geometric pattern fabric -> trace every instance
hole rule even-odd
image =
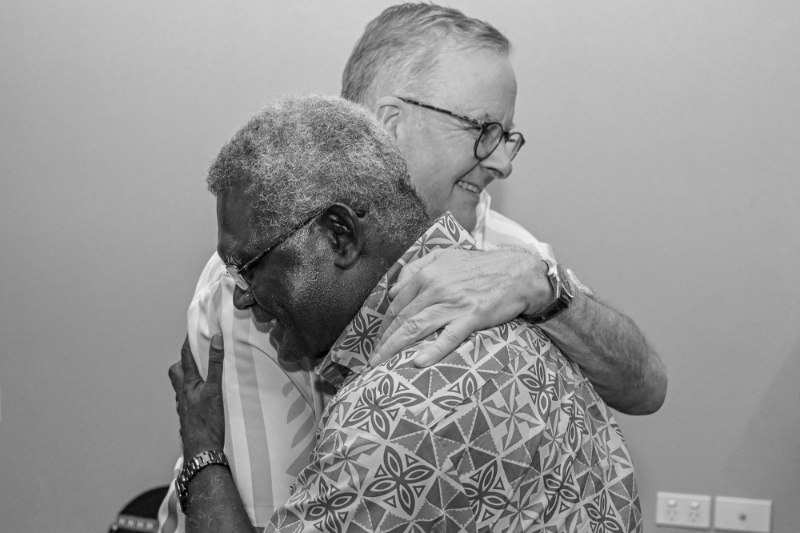
[[[235,285],[219,255],[214,252],[201,274],[187,314],[189,342],[201,375],[205,376],[211,338],[216,332],[223,335],[225,356],[222,387],[226,426],[224,451],[230,463],[231,472],[250,518],[256,526],[262,527],[268,523],[274,511],[282,506],[289,497],[289,489],[308,462],[310,452],[315,443],[315,429],[321,417],[327,392],[319,388],[319,375],[300,369],[292,370],[278,360],[275,341],[268,325],[255,322],[250,310],[237,310],[232,302]],[[506,244],[522,246],[554,259],[551,246],[540,242],[521,226],[490,209],[491,197],[483,190],[476,210],[477,222],[472,234],[479,248]],[[185,518],[180,509],[174,483],[172,483],[159,513],[160,533],[185,533]],[[182,457],[176,466],[175,478],[182,468]]]
[[[576,365],[565,358],[540,330],[519,319],[475,334],[434,367],[417,368],[413,362],[419,343],[373,369],[367,363],[389,302],[387,289],[401,267],[437,248],[473,249],[472,237],[448,214],[438,219],[385,276],[316,370],[340,389],[324,411],[310,465],[301,472],[286,506],[275,513],[265,531],[287,533],[306,531],[345,532],[476,532],[480,531],[527,532],[639,532],[643,527],[634,469],[624,440],[611,412]]]

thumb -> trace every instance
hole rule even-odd
[[[222,374],[224,357],[223,338],[221,334],[217,333],[212,337],[209,350],[208,371],[206,381],[211,383],[220,384]]]

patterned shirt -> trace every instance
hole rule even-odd
[[[566,532],[641,531],[642,520],[633,465],[624,440],[611,412],[576,365],[567,360],[540,330],[520,319],[476,333],[437,365],[418,369],[413,362],[418,349],[437,334],[405,350],[374,369],[367,364],[389,303],[388,288],[401,267],[438,248],[474,249],[475,240],[446,213],[389,270],[316,370],[340,389],[324,411],[311,463],[300,475],[288,503],[273,516],[266,531],[284,533],[361,531],[551,531]]]
[[[188,313],[188,329],[191,348],[202,375],[206,375],[210,339],[216,333],[223,333],[225,353],[223,383],[226,430],[224,451],[230,462],[234,479],[253,523],[262,526],[266,525],[274,511],[287,501],[290,487],[299,473],[308,463],[309,454],[314,444],[314,431],[320,418],[325,397],[323,386],[315,373],[297,369],[289,369],[279,362],[267,326],[254,322],[251,311],[239,311],[231,304],[235,285],[216,252],[209,260],[200,277]],[[477,222],[473,233],[479,249],[506,244],[526,246],[543,255],[553,257],[550,246],[539,241],[518,224],[490,209],[491,197],[483,190],[477,212]],[[159,512],[159,533],[182,533],[186,530],[173,482]],[[174,476],[178,475],[182,466],[182,457],[176,465]]]

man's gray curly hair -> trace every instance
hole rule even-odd
[[[210,167],[207,180],[209,190],[216,196],[221,189],[241,180],[250,180],[252,193],[257,200],[255,206],[257,220],[251,220],[252,236],[245,251],[250,251],[262,243],[265,232],[276,237],[315,213],[337,202],[344,203],[356,211],[366,211],[376,222],[375,226],[391,243],[413,240],[430,225],[424,205],[409,180],[403,155],[393,138],[367,109],[337,97],[310,95],[282,98],[256,115],[225,144]]]
[[[356,44],[345,68],[342,79],[342,97],[373,109],[378,98],[387,94],[412,95],[421,98],[430,98],[436,81],[431,76],[438,59],[439,52],[445,47],[455,49],[489,49],[506,56],[511,53],[511,43],[502,33],[489,23],[465,15],[457,9],[432,4],[408,3],[389,7],[368,24],[363,35]]]

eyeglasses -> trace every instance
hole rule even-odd
[[[457,114],[445,109],[422,103],[408,98],[397,96],[401,101],[427,109],[442,113],[467,122],[473,125],[476,129],[480,129],[480,133],[474,145],[474,156],[480,161],[489,157],[499,145],[501,141],[505,141],[508,158],[512,161],[526,141],[520,132],[510,132],[505,130],[503,125],[497,122],[486,122],[466,116]]]
[[[318,211],[306,219],[302,222],[293,227],[277,240],[242,266],[238,267],[231,265],[226,265],[226,269],[237,285],[243,291],[248,291],[251,285],[244,279],[243,274],[268,253],[291,237],[295,233],[323,212]]]

